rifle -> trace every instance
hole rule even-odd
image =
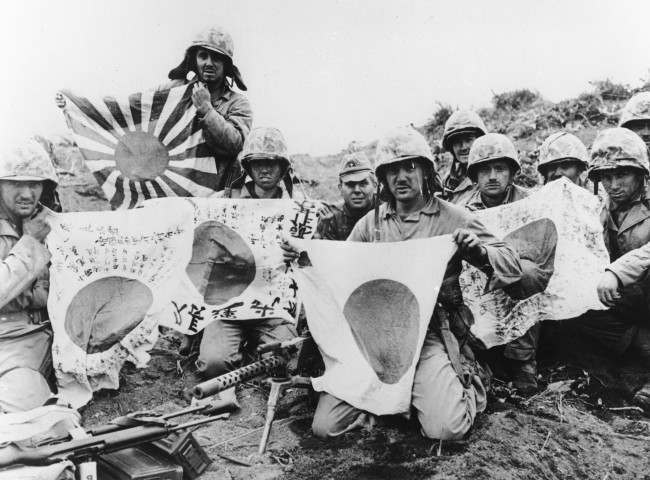
[[[269,376],[267,380],[271,386],[271,391],[268,399],[266,421],[258,452],[261,454],[265,451],[273,421],[278,400],[286,388],[292,387],[311,388],[311,382],[309,378],[297,375],[289,375],[288,360],[298,347],[312,338],[301,336],[288,341],[264,344],[258,347],[257,352],[260,356],[269,353],[272,354],[248,365],[196,385],[192,388],[191,392],[198,400],[220,392],[236,385],[265,374]]]
[[[118,425],[116,430],[85,438],[72,440],[57,444],[44,446],[32,449],[22,449],[14,445],[0,449],[0,468],[17,465],[17,464],[37,466],[47,465],[66,459],[72,460],[75,464],[85,462],[89,459],[95,459],[100,455],[117,451],[166,438],[172,433],[212,422],[223,417],[221,415],[213,416],[180,424],[171,424],[167,423],[155,425],[136,426],[122,429]]]

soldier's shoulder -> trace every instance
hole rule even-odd
[[[437,198],[439,205],[440,210],[464,217],[470,218],[472,215],[464,206],[459,204],[453,203],[449,201]]]
[[[229,102],[233,105],[245,106],[250,107],[250,103],[247,97],[243,94],[237,91],[233,90],[229,90]]]

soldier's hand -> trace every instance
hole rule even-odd
[[[620,300],[621,296],[618,290],[619,288],[619,281],[617,276],[610,271],[606,271],[601,277],[598,284],[597,289],[599,299],[605,306],[612,307]]]
[[[57,106],[58,107],[62,109],[65,108],[66,104],[66,100],[62,93],[58,92],[57,92],[55,96],[55,102]]]
[[[50,210],[44,207],[41,211],[31,218],[24,221],[23,224],[23,233],[26,235],[30,235],[40,242],[42,242],[49,233],[51,229],[48,219],[51,214]]]
[[[455,230],[452,235],[453,240],[457,245],[462,257],[466,260],[471,262],[483,262],[487,256],[487,251],[482,242],[475,233],[470,230],[461,228]]]
[[[320,220],[328,220],[333,218],[334,214],[327,204],[323,203],[321,203],[321,204],[317,211],[317,214]]]
[[[209,91],[203,83],[198,82],[193,86],[192,100],[193,104],[197,109],[199,115],[204,116],[212,109],[211,98]]]
[[[290,241],[287,237],[282,239],[280,246],[282,250],[283,258],[286,263],[290,263],[296,261],[300,256],[300,252],[297,246]]]

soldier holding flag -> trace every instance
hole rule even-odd
[[[476,362],[470,345],[472,341],[469,327],[472,322],[471,312],[463,302],[458,279],[463,258],[478,267],[489,276],[488,289],[501,288],[519,281],[521,276],[519,257],[512,249],[489,233],[471,213],[437,198],[433,193],[441,188],[435,173],[431,151],[424,137],[411,127],[398,128],[380,140],[377,146],[376,174],[381,186],[381,196],[387,200],[361,219],[354,228],[347,240],[369,242],[378,241],[389,242],[451,234],[458,247],[458,251],[449,263],[415,374],[412,392],[412,404],[417,413],[423,435],[440,439],[459,439],[469,430],[477,413],[484,410],[487,402],[482,369]],[[315,435],[322,438],[331,438],[373,422],[374,417],[327,393],[322,392],[312,426]],[[293,261],[300,253],[291,245],[284,243],[285,258]]]

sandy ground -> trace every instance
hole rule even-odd
[[[463,441],[441,443],[420,437],[416,423],[393,417],[385,418],[371,430],[351,433],[331,443],[322,442],[312,437],[310,428],[315,399],[302,389],[291,390],[280,400],[267,451],[264,455],[256,454],[264,423],[269,386],[262,380],[255,380],[238,387],[238,396],[243,408],[228,418],[197,429],[194,434],[214,461],[202,478],[209,479],[394,479],[492,479],[650,479],[650,419],[639,409],[630,406],[616,390],[606,389],[595,379],[582,371],[556,367],[545,371],[544,381],[552,380],[541,393],[527,399],[517,397],[503,384],[497,382],[486,412],[479,416],[474,427]],[[183,391],[196,382],[191,363],[176,353],[178,342],[175,333],[169,332],[163,336],[154,350],[148,368],[139,370],[127,365],[122,372],[120,391],[100,391],[82,413],[87,426],[97,425],[131,411],[147,409],[168,412],[188,406]],[[198,417],[189,416],[178,420],[187,420]]]

